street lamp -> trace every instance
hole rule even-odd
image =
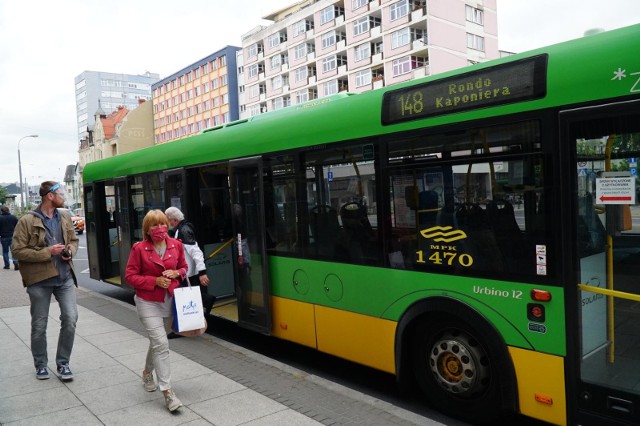
[[[20,188],[21,208],[24,209],[25,205],[24,192],[24,188],[22,178],[21,162],[20,151],[20,144],[24,139],[29,138],[36,138],[40,135],[36,134],[32,134],[34,135],[29,135],[21,138],[18,143],[18,152],[19,168]]]

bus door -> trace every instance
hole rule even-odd
[[[98,205],[97,200],[104,200],[104,184],[90,184],[84,186],[84,201],[86,230],[85,231],[89,263],[89,270],[90,278],[97,280],[102,279],[101,270],[101,258],[99,248],[99,240],[98,229],[103,229],[103,224],[98,225],[99,216],[98,215]]]
[[[562,127],[575,162],[566,162],[572,176],[573,188],[571,217],[566,219],[572,222],[576,282],[568,291],[568,331],[579,330],[569,351],[569,373],[578,376],[576,381],[570,375],[568,383],[578,383],[577,389],[569,389],[570,403],[575,404],[578,418],[570,422],[574,424],[640,424],[640,181],[637,173],[640,156],[640,100],[563,112],[561,116]]]
[[[235,266],[236,286],[239,320],[240,325],[267,334],[271,333],[270,291],[269,287],[268,262],[266,255],[264,199],[263,188],[263,172],[262,161],[260,157],[232,161],[229,163],[232,209],[231,207],[234,243],[233,250],[233,261]]]
[[[114,244],[117,240],[118,264],[119,277],[124,277],[127,262],[132,244],[131,227],[131,220],[128,185],[127,178],[119,178],[114,181],[115,185],[115,210],[114,214],[116,221],[115,235],[113,239]]]

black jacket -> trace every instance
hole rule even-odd
[[[13,236],[14,230],[18,222],[17,217],[8,212],[1,212],[0,219],[0,237],[5,238]]]

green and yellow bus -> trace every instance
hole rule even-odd
[[[217,301],[211,313],[262,333],[293,342],[395,375],[401,385],[416,383],[430,403],[439,410],[474,423],[489,423],[508,413],[518,413],[555,424],[640,424],[640,213],[637,168],[640,151],[640,24],[361,94],[343,93],[205,130],[192,137],[87,164],[83,171],[90,277],[120,285],[131,245],[141,239],[142,218],[148,210],[178,206],[196,227]]]

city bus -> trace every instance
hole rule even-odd
[[[83,175],[90,277],[124,287],[124,270],[132,243],[141,240],[142,218],[151,209],[180,208],[196,230],[211,282],[208,291],[218,299],[209,315],[227,319],[251,330],[295,343],[394,375],[402,389],[422,392],[429,406],[472,423],[492,423],[514,412],[554,424],[639,424],[640,420],[640,214],[637,171],[640,144],[640,25],[635,25],[363,93],[342,93],[206,129],[195,136],[86,164]]]

